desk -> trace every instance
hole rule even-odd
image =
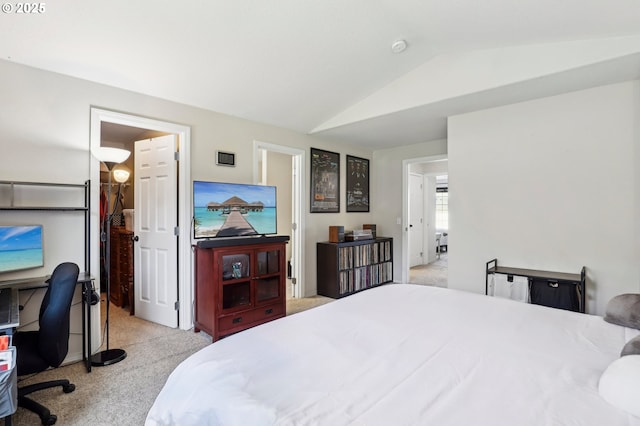
[[[15,347],[11,346],[9,348],[13,353],[13,367],[8,370],[0,372],[0,417],[4,417],[6,426],[11,426],[11,415],[17,410],[17,378],[16,351]],[[11,288],[11,299],[6,300],[11,310],[11,319],[6,323],[0,323],[0,333],[8,335],[12,335],[19,323],[18,292],[16,288]],[[7,308],[4,306],[0,306],[0,308]]]
[[[0,288],[0,299],[0,312],[2,312],[2,319],[0,319],[0,334],[12,335],[19,325],[19,305],[18,290],[14,288]],[[6,313],[10,314],[8,318],[5,317]]]
[[[11,426],[11,417],[15,412],[17,408],[17,367],[15,363],[16,350],[13,346],[12,349],[14,357],[14,366],[9,370],[0,372],[0,418],[4,418],[6,426]]]
[[[85,272],[80,272],[76,283],[82,285],[82,355],[87,371],[91,373],[91,312],[90,307],[93,290],[93,277],[89,274]],[[0,281],[0,288],[9,287],[22,291],[42,288],[46,288],[48,284],[49,275],[44,277],[38,277],[12,280]],[[0,324],[0,330],[3,328]]]
[[[89,373],[91,370],[91,313],[87,306],[91,307],[91,299],[93,291],[93,278],[87,272],[81,272],[78,277],[77,283],[82,285],[82,340],[83,360]],[[14,357],[14,366],[10,371],[0,372],[0,418],[4,416],[5,426],[11,426],[11,416],[17,408],[17,369]],[[13,306],[18,306],[18,292],[23,291],[48,287],[48,277],[36,277],[34,278],[0,281],[0,288],[12,288],[12,298],[11,302]],[[5,334],[12,334],[16,325],[17,325],[14,317],[11,322],[7,324],[0,324],[0,332],[5,332]],[[19,325],[19,309],[16,309],[17,319]]]

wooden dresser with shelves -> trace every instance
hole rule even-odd
[[[194,331],[203,331],[210,335],[214,342],[220,338],[286,315],[285,285],[286,279],[286,244],[289,240],[289,236],[274,236],[272,237],[255,237],[199,241],[194,247],[195,259],[195,312]]]
[[[133,315],[134,270],[133,259],[133,232],[128,230],[124,227],[116,226],[111,226],[110,233],[110,301],[119,307],[128,307]]]

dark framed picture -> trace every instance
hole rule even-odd
[[[340,198],[339,194],[340,182],[340,155],[337,153],[311,148],[311,202],[310,209],[311,213],[322,212],[335,213],[340,211]]]
[[[346,189],[347,193],[346,200],[346,212],[369,212],[369,193],[369,160],[353,156],[347,155],[347,164]]]

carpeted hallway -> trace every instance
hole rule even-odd
[[[420,265],[410,268],[409,279],[410,283],[441,287],[448,287],[448,252],[445,251],[440,254],[440,258],[429,264]]]

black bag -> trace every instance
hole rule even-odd
[[[578,312],[580,311],[580,307],[579,286],[572,282],[559,282],[554,280],[540,279],[534,279],[531,284],[530,293],[530,299],[531,303],[550,307]]]

